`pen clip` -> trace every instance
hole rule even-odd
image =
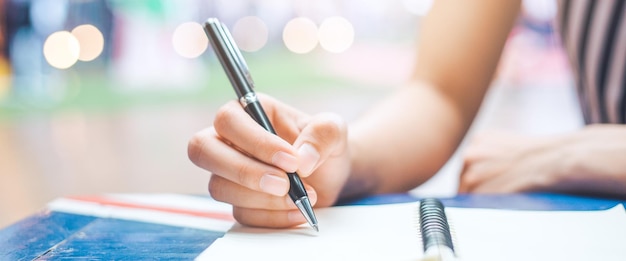
[[[250,88],[254,88],[254,82],[249,71],[247,64],[244,59],[232,36],[229,31],[224,24],[220,22],[220,33],[222,33],[226,43],[227,47],[233,55],[238,66],[248,82]]]

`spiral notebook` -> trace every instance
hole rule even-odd
[[[336,207],[316,210],[320,226],[319,234],[306,226],[289,229],[261,229],[235,225],[221,238],[216,241],[200,255],[196,260],[406,260],[425,260],[420,224],[420,202],[398,204]],[[610,209],[598,211],[535,211],[459,208],[444,208],[456,259],[461,260],[596,260],[626,260],[626,212],[621,204]]]

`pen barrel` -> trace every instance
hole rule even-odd
[[[269,132],[275,134],[276,136],[276,132],[272,126],[263,109],[260,103],[261,102],[256,101],[248,104],[244,107],[244,110],[260,125]]]
[[[291,189],[289,190],[288,194],[293,201],[299,200],[303,197],[307,196],[307,194],[303,184],[297,173],[287,173],[290,184]]]
[[[213,48],[235,91],[244,110],[260,125],[266,130],[272,134],[277,135],[270,121],[252,89],[254,85],[246,64],[234,41],[227,28],[216,18],[209,18],[205,24],[204,28]],[[307,220],[307,222],[318,231],[317,221],[303,184],[296,172],[292,173],[287,173],[290,184],[289,194],[291,198]]]
[[[244,109],[255,121],[269,132],[276,135],[276,133],[265,113],[259,101],[258,100],[247,104]],[[307,194],[303,184],[297,173],[287,173],[291,188],[288,193],[291,199],[295,201],[299,200],[303,197],[307,196]]]

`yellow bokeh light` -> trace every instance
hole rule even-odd
[[[248,16],[240,19],[236,22],[233,28],[233,37],[238,47],[242,50],[248,52],[254,52],[260,50],[267,42],[269,33],[266,24],[259,18],[255,16]]]
[[[11,77],[10,66],[7,60],[0,56],[0,101],[1,101],[8,96],[11,90]]]
[[[303,17],[299,17],[291,20],[287,23],[283,31],[283,40],[287,48],[292,52],[302,54],[307,53],[313,50],[316,46],[318,42],[317,33],[317,27],[315,23],[309,19]]]
[[[352,44],[354,40],[354,30],[352,24],[346,19],[342,17],[336,16],[325,19],[320,26],[319,31],[319,41],[322,48],[330,52],[336,53],[340,53],[348,49]]]
[[[80,45],[80,51],[79,55],[78,60],[85,61],[91,61],[95,59],[102,53],[104,46],[104,39],[102,33],[94,26],[90,24],[85,24],[76,27],[70,32],[75,36],[78,41]]]
[[[79,42],[74,35],[67,31],[58,31],[49,36],[44,43],[43,51],[46,61],[53,67],[61,69],[67,69],[77,62],[80,52],[80,46]]]
[[[188,58],[195,58],[201,55],[207,49],[208,45],[208,39],[204,31],[203,27],[199,23],[193,22],[185,22],[187,23],[180,24],[175,30],[172,37],[172,41],[173,47],[176,53],[183,57]]]

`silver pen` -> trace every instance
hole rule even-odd
[[[246,63],[228,30],[225,25],[216,18],[209,18],[204,25],[204,29],[215,52],[235,91],[244,110],[259,124],[268,131],[276,135],[276,133],[264,111],[253,89],[255,84],[252,79]],[[294,173],[287,173],[290,183],[290,188],[288,194],[310,225],[317,231],[319,231],[318,223],[306,191],[302,182],[298,174]]]

